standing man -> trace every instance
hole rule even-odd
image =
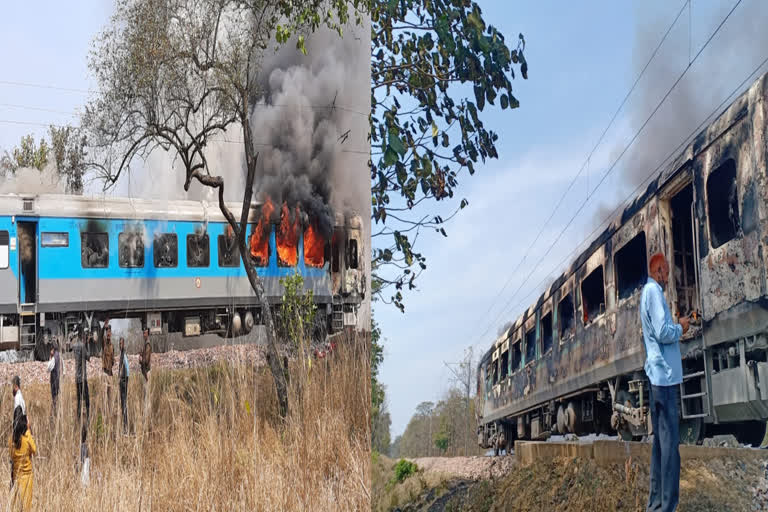
[[[119,386],[121,409],[122,415],[123,429],[127,434],[127,390],[129,375],[129,364],[124,344],[124,339],[122,336],[119,341],[120,354],[119,365]]]
[[[86,425],[89,421],[90,407],[89,394],[87,378],[87,364],[89,357],[87,347],[84,343],[84,336],[82,330],[78,330],[77,335],[76,342],[73,347],[75,362],[75,374],[77,398],[77,418],[78,424],[81,420],[81,404],[84,399],[85,403],[86,419]]]
[[[25,417],[27,413],[25,401],[22,395],[20,381],[20,377],[17,375],[12,378],[12,388],[14,399],[14,411],[16,407],[21,407],[22,413]]]
[[[669,267],[663,253],[656,253],[651,258],[649,265],[649,278],[642,292],[640,306],[641,323],[646,354],[645,371],[651,383],[650,398],[650,410],[653,432],[653,439],[650,472],[650,489],[647,511],[671,512],[676,509],[679,497],[679,476],[680,470],[678,392],[682,377],[682,366],[679,339],[689,328],[688,317],[679,317],[679,324],[674,322],[664,295],[669,276]]]
[[[52,404],[51,414],[52,420],[56,415],[58,398],[60,385],[61,363],[57,344],[55,341],[50,353],[51,359],[49,360],[47,369],[50,374],[50,381]]]
[[[107,403],[106,410],[110,411],[113,369],[114,363],[114,349],[111,340],[111,327],[107,319],[104,329],[104,334],[102,338],[102,363],[103,371],[106,376],[106,393]]]
[[[140,369],[145,379],[144,384],[144,417],[147,418],[150,400],[150,390],[149,375],[151,368],[151,359],[152,349],[149,340],[149,328],[143,328],[143,339],[144,343],[139,355]]]

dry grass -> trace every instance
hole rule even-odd
[[[370,510],[370,451],[369,430],[370,378],[367,345],[360,341],[344,344],[329,363],[315,362],[308,377],[302,377],[298,365],[292,365],[290,401],[292,413],[284,423],[276,418],[276,398],[270,372],[265,368],[253,368],[245,361],[231,361],[203,369],[159,372],[151,377],[151,422],[143,417],[143,377],[137,372],[131,376],[128,394],[129,416],[132,434],[121,436],[118,387],[113,385],[111,403],[107,406],[102,375],[89,379],[91,399],[89,442],[92,460],[90,485],[84,490],[74,468],[79,451],[75,422],[76,399],[73,380],[62,382],[58,423],[51,427],[49,387],[40,383],[23,389],[39,454],[35,461],[33,510],[314,510]],[[10,431],[12,398],[7,385],[0,394],[0,430],[7,441]],[[0,510],[7,510],[9,471],[0,471]]]

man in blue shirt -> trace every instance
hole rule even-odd
[[[663,253],[656,253],[651,258],[649,266],[649,278],[642,291],[640,306],[641,323],[646,354],[645,371],[651,383],[650,400],[650,409],[653,431],[653,440],[650,473],[650,489],[647,510],[669,512],[675,511],[679,498],[679,476],[680,470],[678,393],[679,385],[682,381],[682,366],[679,339],[689,328],[688,317],[680,317],[679,324],[674,322],[663,292],[669,280],[669,267]]]

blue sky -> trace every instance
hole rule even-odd
[[[765,20],[765,8],[746,0],[736,10],[604,183],[591,194],[588,204],[545,259],[543,254],[627,143],[689,62],[689,15],[685,11],[583,173],[516,275],[511,274],[584,161],[684,2],[533,2],[514,4],[504,1],[480,0],[485,19],[501,30],[513,45],[519,31],[526,37],[529,80],[514,79],[514,91],[521,104],[520,109],[487,114],[488,124],[500,135],[498,160],[489,162],[471,177],[464,177],[456,194],[469,200],[469,206],[448,225],[448,239],[434,232],[422,232],[419,249],[428,256],[428,270],[420,277],[419,289],[406,294],[406,314],[380,303],[373,306],[384,336],[385,357],[380,377],[387,387],[393,437],[402,433],[418,402],[439,399],[450,384],[450,373],[443,363],[461,360],[467,347],[474,344],[476,357],[490,346],[501,325],[519,315],[544,289],[544,285],[565,268],[558,264],[605,216],[695,128],[768,54],[760,55],[768,47],[758,23]],[[693,1],[691,14],[690,57],[695,55],[735,2]]]
[[[625,197],[634,182],[632,176],[648,172],[749,72],[767,55],[759,55],[768,45],[762,29],[766,13],[759,0],[744,0],[668,101],[611,176],[593,193],[587,206],[546,259],[543,253],[677,76],[689,61],[689,25],[686,11],[593,158],[586,173],[579,178],[517,275],[511,272],[596,141],[683,2],[535,2],[479,1],[486,19],[502,31],[513,45],[519,31],[526,36],[530,80],[515,79],[513,85],[521,106],[518,110],[490,113],[487,122],[499,135],[499,160],[489,162],[472,177],[463,179],[457,193],[471,204],[448,225],[449,238],[425,231],[420,240],[429,265],[416,291],[408,293],[405,314],[381,303],[374,307],[386,341],[382,380],[387,385],[395,435],[402,432],[419,401],[439,399],[449,384],[449,374],[442,361],[458,361],[469,344],[477,343],[476,354],[487,348],[502,323],[514,318],[543,288],[537,285],[577,243],[597,224],[596,215]],[[6,4],[0,23],[0,47],[4,48],[0,69],[0,151],[10,148],[25,134],[44,135],[47,124],[77,121],[70,115],[82,107],[93,84],[88,75],[87,58],[91,39],[110,17],[112,2],[13,2]],[[694,55],[735,1],[693,0],[690,39]],[[21,86],[17,83],[42,84],[76,91]],[[512,294],[530,273],[530,279],[516,296]],[[541,261],[538,271],[531,273],[532,266]]]

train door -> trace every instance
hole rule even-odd
[[[36,309],[38,276],[37,267],[38,255],[37,250],[38,244],[37,221],[30,219],[17,219],[17,226],[19,269],[20,345],[22,349],[35,347],[35,342],[37,327]]]
[[[698,314],[699,294],[696,278],[693,225],[692,220],[693,186],[690,182],[669,199],[671,234],[671,249],[670,282],[674,284],[674,296],[673,311],[678,317]]]

